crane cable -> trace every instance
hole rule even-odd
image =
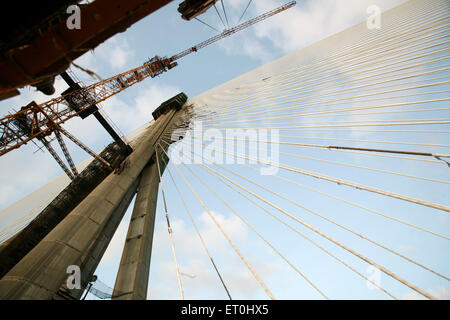
[[[223,0],[221,0],[222,8],[223,9],[227,24],[228,28],[230,28],[228,19],[226,11]]]
[[[196,17],[194,19],[205,25],[214,30],[220,33],[221,32],[207,23],[203,21]]]
[[[249,0],[249,1],[240,18],[238,22],[238,25],[239,23],[242,19],[250,5],[252,1],[253,0]]]
[[[225,29],[227,29],[227,28],[222,18],[222,17],[219,12],[217,8],[215,3],[214,2],[214,7],[216,12],[220,19]]]

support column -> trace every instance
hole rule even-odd
[[[27,254],[57,225],[92,191],[112,172],[101,162],[94,158],[91,163],[51,202],[41,212],[29,225],[10,239],[0,245],[0,279],[6,274]],[[122,151],[116,143],[112,143],[101,152],[99,155],[116,169],[128,155]]]
[[[159,178],[158,167],[153,157],[149,164],[143,171],[134,206],[125,244],[124,247],[113,293],[113,299],[128,300],[145,300],[147,296],[147,291],[150,265],[155,218],[159,185]],[[165,170],[165,165],[161,170]]]
[[[66,284],[64,282],[57,295],[64,299],[80,299],[87,286],[92,279],[95,271],[103,256],[107,248],[131,202],[136,192],[139,182],[138,178],[132,185],[122,200],[119,206],[115,211],[103,230],[95,240],[89,249],[82,258],[80,263],[81,277],[81,289],[68,289]]]
[[[68,277],[67,267],[73,265],[80,265],[85,254],[103,231],[129,189],[138,177],[155,152],[155,145],[176,120],[179,110],[171,109],[157,119],[154,124],[144,132],[134,147],[134,151],[124,163],[122,172],[110,175],[97,187],[59,224],[33,249],[0,280],[0,299],[52,299]]]

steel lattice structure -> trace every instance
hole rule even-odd
[[[76,90],[66,90],[61,96],[40,104],[33,102],[22,108],[19,112],[6,116],[0,120],[0,156],[25,144],[35,138],[42,139],[49,135],[67,121],[76,116],[84,118],[97,111],[97,107],[95,105],[139,82],[149,77],[155,77],[171,69],[177,65],[175,61],[185,56],[248,27],[294,6],[296,2],[292,1],[286,4],[223,32],[213,37],[169,58],[156,56],[138,67]]]

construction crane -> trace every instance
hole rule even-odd
[[[286,4],[227,30],[169,58],[156,56],[147,61],[143,65],[82,88],[62,74],[63,79],[69,84],[69,88],[61,96],[40,104],[33,101],[18,112],[6,116],[0,120],[0,156],[27,143],[36,138],[41,141],[71,179],[77,175],[76,170],[61,137],[62,133],[87,152],[101,161],[102,159],[60,126],[73,117],[79,116],[84,119],[93,113],[106,129],[108,125],[105,120],[100,121],[97,104],[149,77],[155,77],[177,66],[177,60],[185,56],[261,21],[295,6],[296,1],[292,1]],[[47,137],[54,133],[72,170],[68,169],[50,145]],[[116,135],[115,140],[118,140]]]
[[[286,10],[296,5],[296,1],[291,1],[291,2],[272,10],[252,19],[245,22],[229,29],[225,30],[219,34],[200,43],[195,46],[181,52],[177,54],[170,58],[170,61],[174,61],[179,59],[191,53],[196,51],[233,34],[238,32],[270,17]]]

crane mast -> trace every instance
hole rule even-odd
[[[35,138],[48,145],[46,137],[54,133],[67,133],[60,127],[63,123],[76,116],[84,118],[98,111],[97,104],[149,77],[155,77],[177,66],[177,60],[211,44],[294,6],[297,1],[292,1],[286,4],[261,15],[227,30],[169,58],[156,56],[146,61],[143,65],[84,87],[72,86],[59,97],[40,104],[33,101],[16,113],[8,115],[0,119],[0,156],[25,144]]]

